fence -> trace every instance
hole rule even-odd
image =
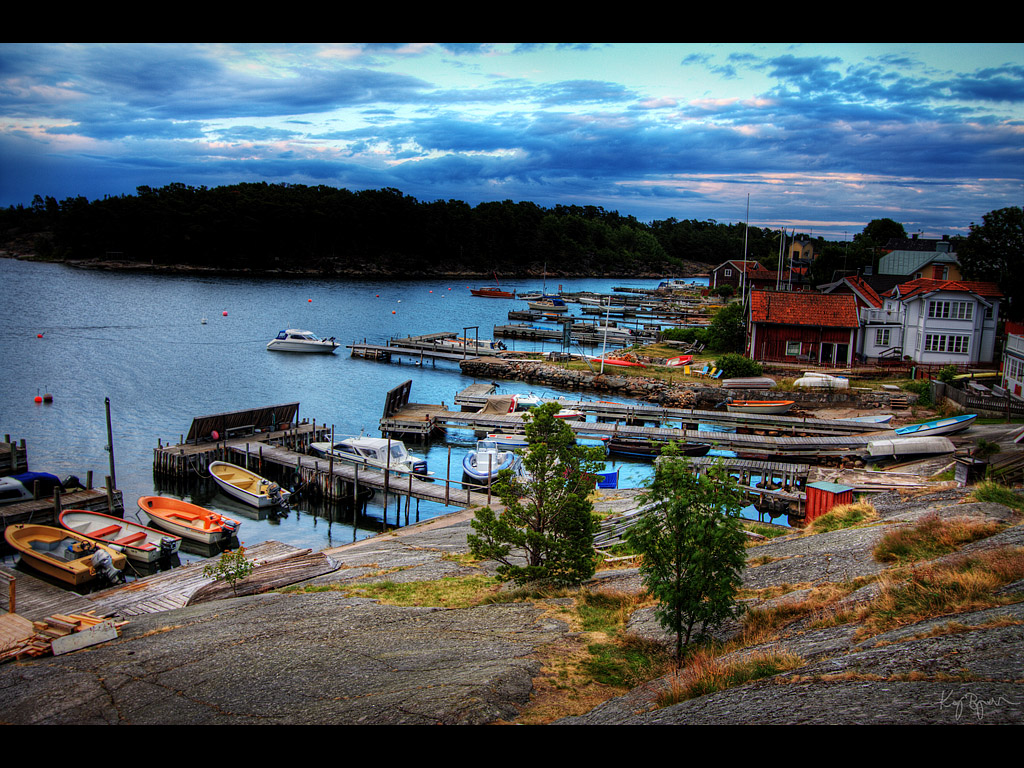
[[[1024,418],[1024,401],[1013,398],[1008,395],[982,395],[971,393],[964,389],[932,379],[933,400],[937,402],[944,397],[957,403],[963,410],[981,415],[987,415],[1009,419],[1016,418]]]

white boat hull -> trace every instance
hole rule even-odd
[[[66,510],[60,514],[60,523],[64,528],[121,551],[132,561],[144,563],[155,563],[163,557],[175,555],[179,550],[181,538],[177,536],[170,536],[159,530],[130,521],[84,510]]]
[[[944,437],[936,437],[920,437],[898,438],[873,441],[868,444],[867,451],[869,456],[875,458],[882,458],[951,453],[956,449],[951,441]]]
[[[290,494],[287,490],[282,489],[276,484],[246,469],[223,462],[212,462],[209,468],[211,475],[218,486],[224,493],[242,502],[260,509],[276,506],[286,501]],[[237,478],[244,478],[254,491],[236,484]],[[236,482],[232,482],[233,477]]]
[[[895,430],[896,434],[902,437],[924,437],[954,434],[969,428],[976,418],[976,414],[968,416],[953,417],[912,425]]]

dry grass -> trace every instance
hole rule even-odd
[[[806,534],[817,534],[842,529],[854,527],[861,524],[871,523],[878,519],[879,515],[873,505],[867,502],[856,502],[849,504],[837,506],[825,514],[812,521],[806,528]]]
[[[934,513],[921,519],[917,524],[898,528],[885,534],[874,549],[874,558],[880,562],[900,564],[932,559],[955,552],[962,545],[991,536],[1000,531],[1003,526],[995,521],[981,521],[971,518],[941,518]]]
[[[726,662],[709,651],[698,651],[690,656],[684,668],[671,678],[668,688],[658,696],[657,702],[660,707],[669,706],[704,695],[775,675],[802,666],[805,662],[801,657],[790,653],[757,653],[738,660]]]

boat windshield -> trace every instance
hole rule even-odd
[[[400,443],[393,443],[391,446],[391,457],[394,459],[404,459],[406,455],[404,444]]]

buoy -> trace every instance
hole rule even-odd
[[[308,298],[308,303],[311,303],[312,301],[311,297],[309,300]]]
[[[395,310],[392,310],[392,313],[393,315],[397,313],[396,312]]]
[[[228,314],[228,312],[227,311],[223,311],[222,314],[223,316],[227,316]]]
[[[37,338],[43,338],[43,333],[39,333],[38,335],[37,333]]]
[[[48,393],[43,395],[43,401],[46,403],[52,403],[53,399],[53,398],[52,394],[48,394]]]
[[[212,432],[211,430],[211,438],[215,441],[219,439],[219,434],[217,430],[213,430]]]
[[[42,403],[42,397],[38,395],[34,397],[34,402],[38,404],[38,403]]]

